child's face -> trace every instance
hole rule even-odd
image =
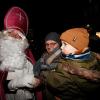
[[[61,47],[62,53],[66,55],[67,54],[75,54],[78,50],[66,42],[64,41],[62,41],[62,43]]]

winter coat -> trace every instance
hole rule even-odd
[[[61,58],[58,62],[58,63],[56,67],[55,71],[50,70],[48,71],[44,71],[43,70],[42,75],[44,78],[44,82],[46,85],[47,89],[52,95],[56,95],[57,96],[62,100],[100,100],[99,94],[100,94],[100,66],[100,62],[96,57],[94,53],[91,53],[91,55],[90,59],[84,61],[78,60],[73,60]],[[97,99],[98,97],[99,99]],[[92,75],[93,74],[95,75]]]
[[[50,54],[49,54],[46,52],[42,55],[40,59],[36,62],[34,66],[34,71],[33,69],[34,73],[35,76],[39,76],[42,71],[45,70],[51,70],[55,69],[57,63],[59,58],[59,56],[61,52],[61,50],[57,48],[58,49],[56,49]]]
[[[55,70],[55,68],[59,59],[59,54],[60,56],[61,50],[60,49],[56,49],[55,51],[50,54],[46,53],[45,52],[39,60],[38,60],[34,66],[34,73],[36,77],[38,77],[42,79],[41,75],[42,71],[53,70]],[[45,86],[45,84],[41,84],[39,88],[37,89],[43,92],[43,100],[48,100],[49,95],[48,97],[49,92],[49,90],[48,92]],[[54,96],[50,96],[52,98],[49,98],[51,100],[55,100],[55,97]]]

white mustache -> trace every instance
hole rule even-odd
[[[6,69],[10,70],[17,69],[23,69],[24,67],[25,62],[26,64],[26,56],[24,52],[25,50],[28,46],[28,45],[27,41],[21,40],[17,40],[7,36],[8,37],[4,36],[6,37],[0,39],[0,60],[1,62],[0,69],[5,70]]]

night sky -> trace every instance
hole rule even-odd
[[[29,33],[27,37],[31,42],[31,47],[33,51],[33,53],[38,53],[38,56],[36,56],[37,60],[39,58],[44,49],[43,46],[44,46],[43,43],[45,35],[49,32],[54,31],[59,33],[60,34],[64,31],[69,28],[76,27],[86,26],[88,23],[90,26],[91,31],[92,29],[91,36],[95,34],[96,31],[100,31],[100,1],[98,0],[67,0],[64,2],[65,0],[61,0],[57,1],[53,0],[44,0],[46,1],[40,0],[41,1],[37,0],[0,0],[0,20],[1,18],[0,25],[0,30],[4,29],[3,28],[3,19],[8,9],[13,6],[18,6],[25,10],[28,15],[30,23],[29,24]],[[99,53],[100,49],[96,49],[95,48],[93,45],[97,44],[97,48],[100,48],[100,40],[92,38],[93,39],[91,43],[94,44],[92,45],[91,45],[92,50],[93,50]]]

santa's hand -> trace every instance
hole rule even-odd
[[[19,78],[11,80],[8,85],[9,89],[16,89],[25,87],[32,88],[37,87],[39,83],[39,81],[36,77],[35,79],[33,74],[28,74],[26,75],[25,75]]]

